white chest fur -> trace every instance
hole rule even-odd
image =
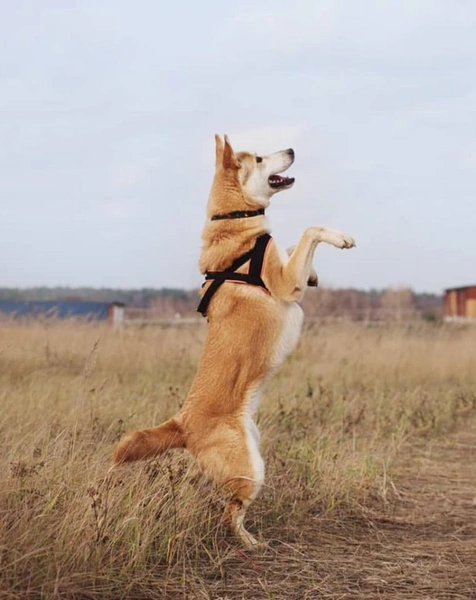
[[[279,367],[288,355],[295,347],[299,339],[303,321],[303,311],[298,303],[294,302],[292,303],[283,303],[281,307],[282,313],[282,327],[272,357],[271,364],[273,369]]]

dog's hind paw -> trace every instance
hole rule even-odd
[[[249,551],[261,550],[268,547],[268,544],[262,540],[258,540],[253,536],[245,529],[241,528],[239,535],[240,538],[243,543],[244,548]]]

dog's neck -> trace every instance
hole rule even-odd
[[[268,231],[265,214],[265,207],[252,198],[246,197],[234,171],[221,169],[216,172],[210,193],[207,208],[207,219],[202,235],[202,250],[199,263],[201,272],[224,270],[237,258],[252,248],[258,236]]]
[[[263,213],[252,218],[227,218],[215,220],[208,220],[202,233],[202,250],[199,262],[201,272],[225,270],[236,258],[252,248],[257,238],[262,234],[268,232],[267,222]]]

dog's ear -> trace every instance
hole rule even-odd
[[[225,135],[224,138],[223,161],[222,163],[224,168],[239,169],[240,165],[235,155],[227,135]]]
[[[216,157],[216,166],[221,165],[223,162],[223,157],[224,145],[221,137],[217,134],[215,134]]]

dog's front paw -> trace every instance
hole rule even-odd
[[[340,231],[325,227],[310,227],[305,233],[309,235],[319,243],[322,242],[327,243],[342,249],[346,248],[347,249],[355,246],[355,242],[352,236],[346,234]]]
[[[307,284],[308,287],[318,287],[318,277],[316,273],[311,273],[308,279]]]
[[[351,236],[336,230],[325,230],[325,235],[322,240],[327,242],[338,248],[345,249],[351,248],[355,246],[355,241]]]
[[[345,249],[349,249],[356,246],[355,241],[350,235],[345,234],[341,234],[341,242],[339,246],[340,248]]]

